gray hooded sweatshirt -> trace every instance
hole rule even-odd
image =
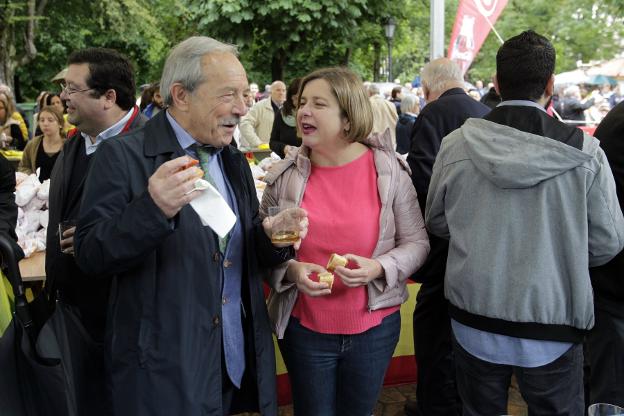
[[[563,142],[482,119],[469,119],[462,127],[444,138],[434,166],[427,201],[425,220],[430,232],[450,240],[445,281],[445,296],[450,302],[451,316],[459,322],[477,329],[524,338],[577,342],[594,325],[593,296],[588,267],[605,264],[624,247],[624,220],[617,199],[614,180],[606,158],[595,138],[584,134],[578,149]]]

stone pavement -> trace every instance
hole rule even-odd
[[[415,399],[415,384],[404,385],[384,388],[374,412],[374,416],[404,416],[404,406],[406,401]],[[526,405],[522,399],[518,390],[514,383],[510,389],[509,394],[509,398],[508,411],[509,415],[520,416],[528,416]],[[279,416],[293,416],[292,406],[282,406],[279,411]],[[258,414],[243,414],[238,416],[255,416]]]

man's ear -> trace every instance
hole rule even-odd
[[[184,112],[188,111],[190,98],[191,94],[184,88],[182,84],[178,83],[174,83],[171,87],[170,91],[171,93],[171,98],[173,102],[173,106],[177,109]]]
[[[422,86],[423,95],[426,103],[430,102],[429,101],[429,96],[430,92],[428,88],[423,85]]]
[[[545,96],[549,98],[553,96],[554,92],[554,88],[555,76],[556,75],[552,74],[548,81],[544,92]]]
[[[498,95],[501,96],[498,82],[497,75],[498,74],[494,74],[493,78],[492,76],[492,81],[494,85],[495,90]]]
[[[105,101],[104,105],[106,109],[111,108],[115,105],[117,100],[116,97],[116,91],[113,89],[109,89],[102,95],[105,97]]]

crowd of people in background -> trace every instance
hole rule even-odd
[[[261,93],[255,83],[249,84],[235,47],[201,35],[181,42],[169,54],[160,80],[143,86],[138,102],[132,66],[123,54],[109,49],[89,48],[71,53],[60,93],[42,92],[37,100],[32,138],[8,88],[0,88],[0,139],[2,146],[23,150],[19,171],[51,181],[46,259],[47,293],[73,305],[97,348],[88,367],[90,384],[74,386],[80,413],[94,415],[233,414],[250,410],[277,416],[273,331],[287,367],[296,416],[372,415],[401,329],[400,306],[408,297],[407,280],[421,282],[413,317],[413,340],[418,371],[417,401],[406,406],[407,415],[505,415],[512,373],[532,414],[584,415],[587,404],[601,401],[624,405],[624,295],[621,282],[624,240],[624,183],[621,138],[624,133],[624,96],[609,84],[584,96],[579,86],[555,87],[555,53],[550,41],[530,30],[507,40],[498,51],[492,84],[467,87],[458,64],[443,57],[425,64],[418,85],[394,86],[385,97],[377,83],[363,82],[352,70],[340,67],[322,68],[287,83],[277,79]],[[263,199],[258,201],[249,165],[239,149],[268,147],[279,157],[266,175]],[[272,240],[271,223],[296,213],[297,240],[286,242]],[[236,219],[229,227],[209,221],[217,202],[220,211]],[[595,138],[576,127],[602,121]],[[335,253],[345,261],[335,267],[325,266]],[[265,279],[272,288],[266,303],[262,288]],[[208,182],[211,194],[198,187],[199,179]],[[332,284],[318,279],[329,270]],[[3,219],[16,226],[12,212]],[[73,223],[59,232],[59,224]]]

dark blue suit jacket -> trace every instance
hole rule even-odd
[[[412,172],[412,180],[416,190],[421,212],[425,212],[426,201],[433,165],[443,138],[450,133],[461,126],[469,118],[483,118],[491,109],[469,96],[460,88],[452,88],[443,93],[438,99],[426,105],[419,114],[413,127],[411,139],[411,150],[407,159]],[[446,260],[446,254],[449,242],[429,234],[431,250],[426,264],[418,271],[417,281],[441,280],[444,276]]]

